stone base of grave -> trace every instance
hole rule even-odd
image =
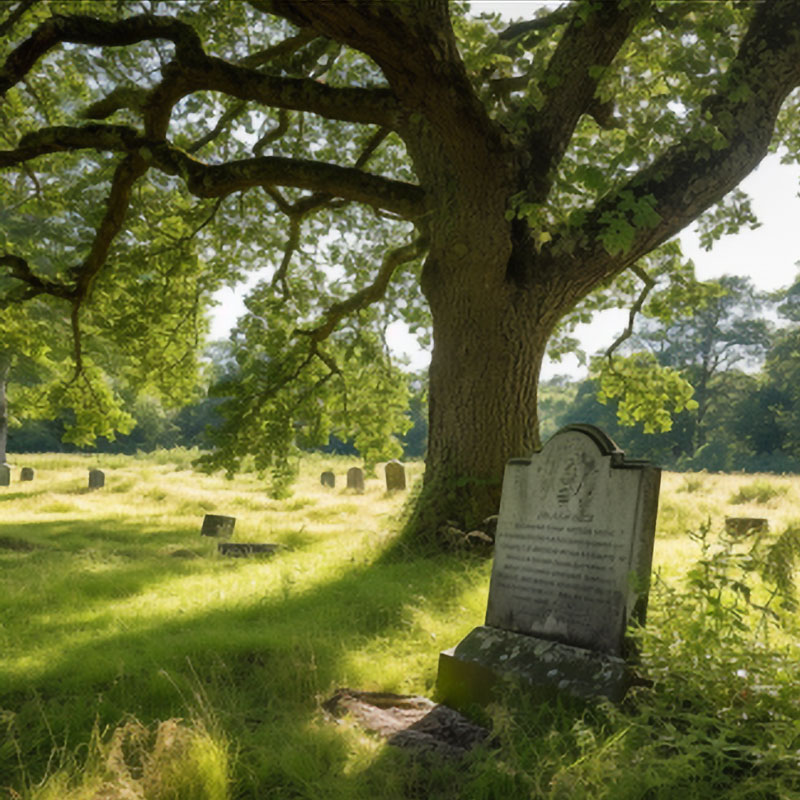
[[[605,697],[617,703],[622,699],[630,683],[630,674],[624,659],[489,626],[482,626],[474,629],[456,646],[440,653],[437,681],[437,693],[440,701],[456,708],[465,708],[473,704],[484,704],[490,701],[499,687],[508,680],[528,686],[544,699],[559,692],[582,698]]]
[[[222,555],[236,557],[246,557],[256,555],[270,555],[280,548],[279,544],[263,543],[221,542],[218,545],[218,552]]]

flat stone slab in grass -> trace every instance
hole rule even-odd
[[[728,517],[725,520],[725,529],[727,534],[733,536],[745,536],[769,531],[769,521],[764,518]]]
[[[224,542],[218,543],[218,552],[222,555],[236,557],[246,557],[260,555],[271,555],[281,548],[280,544],[264,543]]]
[[[340,689],[328,700],[323,703],[323,709],[338,721],[349,715],[362,727],[386,739],[388,744],[408,749],[419,755],[433,755],[446,758],[459,758],[487,739],[488,731],[470,721],[453,709],[420,696],[406,696],[389,693],[365,692],[348,689]]]
[[[226,516],[222,515],[206,514],[201,529],[201,535],[214,537],[229,538],[232,536],[236,521],[235,517]]]
[[[437,688],[445,703],[484,702],[490,687],[508,675],[539,689],[562,690],[581,697],[597,695],[619,700],[627,689],[625,631],[630,624],[645,622],[660,482],[660,469],[647,462],[628,460],[610,437],[591,425],[574,425],[561,429],[530,459],[512,459],[506,467],[496,534],[495,551],[485,623],[455,647],[441,653]]]

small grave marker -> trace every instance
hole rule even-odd
[[[20,472],[20,481],[30,481],[34,480],[35,474],[35,469],[28,467],[23,467]]]
[[[726,517],[725,522],[726,533],[731,536],[742,537],[758,533],[769,531],[769,521],[764,518]]]
[[[347,488],[352,489],[359,493],[363,493],[365,489],[364,478],[364,474],[362,469],[358,467],[351,467],[347,473]]]
[[[9,486],[11,473],[10,467],[6,464],[0,464],[0,486]]]
[[[229,538],[232,536],[236,520],[235,517],[220,515],[206,514],[201,529],[201,535],[222,538]]]
[[[88,489],[92,490],[102,488],[105,483],[105,473],[99,469],[93,469],[89,471]]]
[[[405,468],[403,464],[396,460],[391,460],[384,467],[387,491],[397,491],[406,489],[406,477]]]
[[[510,460],[505,471],[485,625],[474,629],[460,644],[440,654],[438,685],[442,701],[454,705],[489,700],[493,684],[507,674],[547,693],[562,690],[581,697],[600,696],[621,700],[630,677],[624,657],[626,625],[645,618],[661,470],[644,461],[629,461],[609,437],[591,425],[573,425],[560,430],[532,458]]]
[[[321,473],[320,480],[321,485],[330,488],[335,488],[335,476],[333,472],[329,471],[325,471]]]

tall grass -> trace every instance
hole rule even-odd
[[[161,453],[150,458],[63,456],[25,457],[38,470],[35,482],[11,484],[0,497],[0,798],[95,800],[125,797],[215,799],[226,798],[556,798],[791,797],[797,786],[800,711],[789,687],[798,634],[774,599],[776,619],[759,629],[759,612],[746,604],[730,612],[740,582],[759,606],[769,601],[769,586],[753,571],[741,573],[747,544],[726,545],[717,536],[744,477],[695,475],[688,493],[686,476],[664,475],[655,560],[660,577],[651,596],[651,626],[640,635],[641,671],[654,685],[637,689],[622,706],[561,700],[533,705],[524,695],[506,697],[483,713],[493,732],[493,747],[476,751],[460,764],[417,762],[349,723],[332,724],[320,705],[338,687],[433,695],[439,649],[450,647],[484,619],[490,563],[475,556],[400,557],[393,546],[404,495],[386,493],[381,479],[368,479],[364,495],[319,486],[319,473],[331,467],[342,487],[349,460],[315,456],[303,461],[298,488],[288,500],[272,500],[254,473],[233,480],[192,473],[185,453]],[[216,555],[215,541],[198,535],[205,512],[237,516],[235,540],[284,544],[272,558],[226,559]],[[800,488],[798,479],[773,479],[786,490],[769,505],[773,533],[788,527]],[[107,470],[105,489],[88,492],[86,470],[98,465]],[[697,564],[715,559],[713,569],[697,578]],[[411,464],[411,482],[418,480],[423,465]]]

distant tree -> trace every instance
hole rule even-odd
[[[721,376],[735,369],[755,370],[762,364],[771,342],[773,325],[764,316],[769,303],[768,295],[757,291],[747,277],[725,276],[716,280],[698,283],[691,280],[679,291],[673,286],[654,294],[634,333],[625,345],[630,350],[645,350],[653,354],[661,366],[675,370],[693,387],[691,453],[706,445],[708,432],[713,426],[707,418],[716,405],[731,404],[731,383],[719,380]]]

